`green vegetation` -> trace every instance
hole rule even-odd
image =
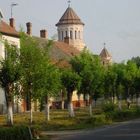
[[[0,128],[0,140],[31,140],[31,136],[29,130],[29,128],[24,126],[19,126],[21,127],[17,126],[19,127],[15,126],[17,127],[6,127]]]

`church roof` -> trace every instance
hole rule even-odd
[[[103,58],[112,57],[105,47],[104,47],[100,54],[101,57]]]
[[[5,22],[2,20],[0,24],[0,33],[11,36],[18,37],[19,37],[19,33],[14,29],[16,28],[13,28]]]
[[[60,19],[58,23],[57,22],[56,26],[66,24],[79,24],[84,25],[84,24],[74,11],[71,7],[68,7],[61,18]]]
[[[49,49],[49,54],[53,64],[57,65],[57,66],[62,68],[66,67],[70,67],[69,60],[76,55],[79,55],[80,53],[80,51],[75,48],[76,47],[71,46],[68,44],[63,42],[57,41],[53,41],[52,45]],[[34,37],[37,42],[39,43],[39,47],[46,47],[47,41],[48,43],[48,40],[43,38],[38,37]]]

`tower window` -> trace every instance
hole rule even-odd
[[[68,33],[69,32],[65,31],[65,37],[68,37]]]
[[[64,31],[61,32],[62,36],[62,41],[64,37],[63,32]]]
[[[75,39],[77,39],[77,31],[75,31]]]
[[[80,40],[81,39],[80,32],[79,30],[78,35]]]
[[[73,39],[73,34],[71,30],[70,33],[70,39]]]

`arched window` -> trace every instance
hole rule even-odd
[[[81,39],[80,31],[79,30],[78,35],[79,39]]]
[[[75,39],[77,39],[77,31],[75,31]]]
[[[65,31],[65,37],[68,37],[68,31]]]
[[[73,33],[74,32],[70,31],[70,39],[73,39]]]
[[[63,32],[62,30],[61,35],[62,38],[61,38],[63,42],[64,37]]]
[[[58,40],[61,40],[61,35],[59,30],[58,33]]]

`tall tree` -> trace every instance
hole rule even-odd
[[[30,123],[32,123],[33,116],[32,115],[32,103],[31,103],[34,98],[38,97],[38,93],[36,92],[37,88],[36,83],[36,79],[37,81],[39,77],[38,76],[40,69],[40,65],[42,61],[42,52],[37,41],[31,37],[26,35],[23,33],[21,33],[21,41],[20,58],[21,64],[23,71],[22,75],[23,75],[21,79],[22,87],[24,92],[24,96],[26,97],[27,106],[26,104],[27,110],[30,110]]]
[[[42,57],[42,62],[39,64],[41,64],[40,69],[35,82],[36,83],[34,89],[35,87],[36,91],[40,97],[44,99],[45,103],[45,113],[47,121],[51,120],[50,119],[49,110],[50,110],[50,97],[54,97],[55,96],[59,93],[60,93],[61,83],[60,78],[60,74],[59,69],[58,69],[54,66],[47,60],[45,56]]]
[[[5,95],[7,107],[7,124],[9,125],[13,125],[13,110],[12,110],[14,93],[15,83],[20,79],[21,73],[19,72],[21,72],[19,57],[19,49],[14,46],[10,45],[7,43],[5,43],[5,58],[0,61],[1,68],[0,71],[0,84],[5,91]]]
[[[102,65],[99,57],[94,55],[90,53],[86,50],[85,50],[78,56],[74,57],[71,61],[72,67],[75,71],[81,78],[81,84],[80,91],[84,94],[88,94],[90,98],[89,107],[90,114],[92,117],[92,105],[93,97],[95,97],[95,93],[97,98],[97,93],[101,94],[100,89],[103,81],[103,67]]]
[[[66,69],[63,71],[62,72],[61,78],[63,86],[66,88],[67,93],[67,97],[68,107],[69,115],[70,117],[74,117],[75,116],[72,102],[72,96],[74,91],[79,89],[81,80],[79,76],[73,71],[69,69]]]

